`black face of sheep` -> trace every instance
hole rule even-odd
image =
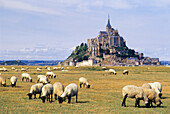
[[[62,97],[58,97],[58,102],[61,103],[64,101]]]
[[[44,96],[42,97],[41,98],[43,103],[45,103],[45,101],[46,97]]]
[[[30,79],[30,82],[32,82],[32,79]]]
[[[6,87],[6,84],[1,84],[5,87]]]
[[[88,85],[87,88],[90,88],[90,85]]]
[[[12,88],[16,85],[15,84],[11,84]]]
[[[162,95],[162,94],[161,92],[159,95],[160,99]]]
[[[54,75],[54,78],[56,78],[56,75]]]
[[[26,94],[29,96],[29,99],[32,99],[32,94],[30,93]]]

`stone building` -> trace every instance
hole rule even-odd
[[[119,35],[118,30],[116,30],[113,28],[112,27],[110,23],[110,19],[108,16],[108,22],[106,26],[106,31],[100,31],[97,37],[96,38],[88,39],[87,43],[88,49],[88,50],[91,54],[93,56],[99,56],[100,54],[100,47],[101,49],[105,49],[107,48],[112,49],[114,47],[125,47],[126,45],[126,43],[124,39]],[[113,49],[112,51],[114,51]]]

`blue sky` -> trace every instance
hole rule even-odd
[[[120,35],[123,36],[126,41],[128,47],[136,50],[136,51],[144,53],[144,56],[157,57],[161,60],[170,60],[170,35],[169,37],[170,29],[170,0],[0,0],[0,60],[28,59],[39,60],[62,60],[66,59],[77,45],[78,45],[82,42],[86,43],[88,38],[95,38],[98,34],[99,31],[104,30],[107,23],[108,13],[110,16],[111,24],[113,28],[118,29]]]

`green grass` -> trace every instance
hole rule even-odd
[[[36,83],[37,75],[42,74],[46,75],[44,74],[48,71],[43,67],[42,72],[37,72],[34,66],[28,66],[29,68],[28,72],[31,76],[33,78],[33,82],[21,82],[21,76],[22,72],[17,72],[10,70],[12,66],[4,66],[9,69],[9,72],[2,72],[1,77],[6,77],[7,83],[7,87],[0,87],[0,112],[3,113],[155,113],[170,113],[170,68],[166,67],[107,67],[108,69],[111,68],[115,69],[117,71],[117,75],[112,75],[107,72],[103,71],[101,67],[78,67],[80,68],[70,67],[69,72],[61,72],[60,70],[52,71],[58,76],[54,79],[50,79],[51,83],[57,82],[61,82],[65,86],[71,83],[75,83],[79,86],[78,78],[82,77],[86,77],[91,85],[90,89],[83,88],[79,89],[78,99],[78,103],[75,102],[75,96],[71,100],[71,105],[64,101],[63,105],[54,100],[54,98],[52,103],[47,102],[43,103],[40,99],[35,99],[29,100],[26,95],[29,91],[31,86]],[[122,99],[123,101],[121,90],[125,85],[133,85],[140,86],[144,83],[154,82],[157,81],[161,82],[163,86],[163,97],[162,101],[163,103],[161,107],[147,108],[144,107],[144,103],[142,100],[140,103],[142,108],[134,108],[135,103],[135,99],[131,99],[127,98],[126,105],[127,103],[127,107],[121,107]],[[10,85],[10,81],[9,78],[14,75],[18,78],[17,87],[13,89]],[[129,75],[123,75],[122,73],[124,69],[129,69]],[[19,70],[22,66],[14,66]]]

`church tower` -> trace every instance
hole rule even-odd
[[[108,16],[108,22],[106,26],[106,32],[111,32],[112,27],[111,27],[109,15]]]

